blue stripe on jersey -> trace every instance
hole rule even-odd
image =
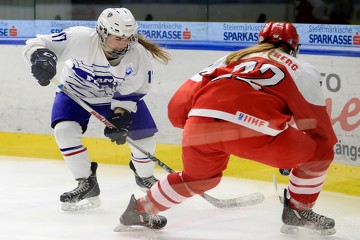
[[[145,94],[131,93],[133,94],[126,95],[122,95],[118,92],[115,92],[113,98],[114,99],[124,101],[138,101],[145,96]]]
[[[78,145],[78,146],[66,148],[61,148],[60,150],[61,152],[65,152],[73,150],[75,150],[79,149],[83,147],[83,145]]]

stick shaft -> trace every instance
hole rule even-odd
[[[90,107],[90,106],[81,99],[68,90],[64,85],[59,83],[56,79],[53,79],[52,82],[57,85],[60,90],[61,90],[73,100],[77,103],[92,115],[95,117],[108,127],[111,128],[117,128],[103,116]],[[160,166],[161,167],[166,171],[170,173],[175,172],[175,171],[168,166],[157,158],[149,153],[149,152],[145,150],[136,144],[131,138],[127,137],[126,140],[128,143],[144,154],[150,159]]]

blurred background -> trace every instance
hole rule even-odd
[[[0,19],[8,20],[96,20],[103,9],[110,7],[125,7],[130,9],[138,21],[180,21],[203,22],[253,22],[284,21],[302,23],[357,24],[360,22],[360,0],[178,0],[176,1],[166,0],[57,0],[0,0]]]

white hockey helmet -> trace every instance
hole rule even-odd
[[[128,9],[124,8],[106,8],[100,15],[97,21],[97,32],[105,38],[110,34],[120,37],[127,36],[125,37],[130,37],[137,34],[138,25],[132,13]]]
[[[128,9],[124,8],[106,8],[100,15],[97,22],[96,30],[100,37],[102,45],[103,45],[104,49],[107,53],[111,52],[106,43],[106,40],[109,35],[114,35],[118,37],[129,37],[130,41],[126,50],[126,51],[120,53],[116,52],[110,53],[115,56],[120,54],[121,56],[130,50],[136,45],[137,41],[137,34],[138,26],[136,21],[132,13]]]

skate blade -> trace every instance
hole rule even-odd
[[[323,236],[336,234],[336,232],[335,228],[330,229],[322,230],[309,229],[304,227],[293,226],[284,224],[281,228],[280,231],[285,234],[289,234],[293,235],[298,234],[301,230],[306,231],[312,234],[315,234]]]
[[[118,225],[114,228],[114,232],[138,232],[140,230],[144,229],[144,227],[136,226],[127,226],[120,224]]]
[[[128,232],[143,233],[156,232],[161,230],[164,228],[160,229],[156,229],[150,228],[146,226],[134,225],[127,225],[127,226],[120,223],[114,228],[114,232]]]
[[[157,231],[153,229],[150,229],[146,227],[142,226],[136,226],[138,225],[132,226],[127,226],[120,224],[114,228],[114,232],[121,233],[125,233],[135,239],[143,239],[154,240],[158,239]]]
[[[280,231],[285,234],[297,234],[299,232],[299,228],[297,226],[293,226],[284,224],[281,228]]]
[[[82,200],[78,202],[73,203],[65,202],[62,204],[61,209],[64,211],[78,211],[90,209],[99,207],[101,204],[99,197],[95,196],[97,197],[93,197]]]

